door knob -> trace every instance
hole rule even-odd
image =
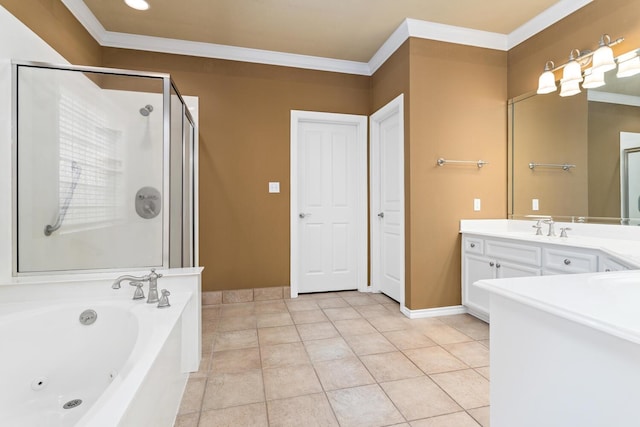
[[[377,216],[380,218],[384,218],[384,212],[380,212]]]
[[[308,216],[311,216],[311,213],[299,213],[299,218],[303,219]]]

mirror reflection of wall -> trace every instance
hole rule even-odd
[[[618,222],[627,215],[623,211],[621,177],[621,132],[640,133],[640,75],[616,79],[616,70],[606,72],[606,85],[596,89],[591,89],[570,97],[561,97],[556,93],[543,95],[529,94],[510,101],[510,131],[511,155],[510,164],[511,214],[515,217],[530,215],[548,215],[558,217],[589,217],[589,221]],[[577,166],[569,170],[558,168],[528,168],[530,162],[557,164],[569,163]],[[533,210],[533,199],[538,199],[539,210]]]

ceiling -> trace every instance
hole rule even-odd
[[[253,49],[265,52],[353,62],[360,64],[369,62],[403,24],[407,27],[403,41],[409,36],[414,36],[407,22],[429,25],[427,33],[434,34],[471,30],[476,32],[463,36],[469,39],[487,37],[500,40],[506,50],[508,42],[502,43],[509,35],[520,32],[518,43],[586,4],[592,0],[358,0],[148,0],[151,6],[148,11],[137,11],[126,6],[123,0],[61,0],[102,45],[161,51],[165,45],[168,52],[177,53],[191,49],[203,51],[204,44],[212,49]],[[231,59],[223,54],[205,54],[201,55]],[[179,42],[183,43],[180,48],[170,49]],[[154,46],[145,49],[143,41]],[[452,27],[442,29],[441,23]],[[143,44],[137,47],[136,40]],[[433,38],[427,34],[422,38]],[[184,43],[190,43],[186,49]]]

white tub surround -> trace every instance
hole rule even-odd
[[[637,410],[638,396],[637,390],[640,380],[640,271],[617,272],[480,281],[474,285],[491,294],[491,427],[567,427],[635,426],[639,423]]]
[[[460,226],[462,237],[462,303],[470,313],[488,322],[490,318],[489,292],[471,285],[476,281],[486,279],[502,279],[518,277],[565,274],[586,273],[601,271],[614,271],[640,268],[640,227],[570,223],[555,223],[556,237],[547,237],[548,225],[543,223],[543,236],[536,235],[534,227],[536,221],[504,220],[462,220]],[[562,227],[569,227],[568,237],[558,237]]]
[[[0,369],[10,368],[1,378],[15,377],[15,382],[2,384],[0,404],[8,403],[8,408],[0,407],[0,424],[34,426],[136,426],[145,425],[172,427],[189,374],[198,370],[201,351],[201,268],[159,270],[164,276],[158,280],[158,288],[171,290],[170,307],[158,309],[156,304],[147,304],[145,300],[131,300],[134,288],[123,282],[122,289],[111,289],[112,281],[121,274],[141,275],[142,271],[43,277],[20,277],[0,288],[0,333],[8,344],[6,351],[0,352]],[[80,325],[78,318],[84,309],[94,309],[99,316],[94,325]],[[62,404],[74,399],[83,399],[83,404],[71,409],[63,409]],[[44,387],[34,389],[34,381],[41,377],[49,378]],[[15,406],[26,410],[21,413]],[[20,402],[11,402],[14,397]]]

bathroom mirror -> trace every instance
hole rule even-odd
[[[565,220],[640,225],[640,196],[636,183],[640,181],[640,169],[636,149],[640,149],[640,75],[617,79],[615,69],[605,73],[606,85],[596,89],[583,90],[579,95],[562,98],[556,92],[544,95],[528,94],[510,100],[508,105],[509,169],[509,217],[548,216]]]

